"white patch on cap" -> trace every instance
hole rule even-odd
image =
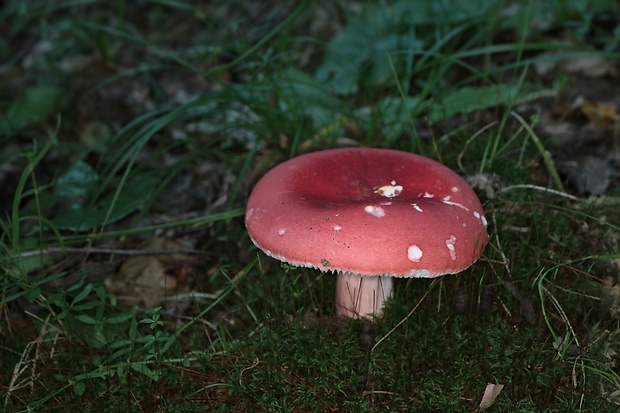
[[[408,259],[413,262],[419,262],[423,254],[422,250],[416,245],[412,245],[408,247],[407,254]]]
[[[392,205],[392,202],[380,202],[380,205],[384,206],[388,206]]]
[[[381,218],[385,215],[385,211],[381,207],[369,205],[364,208],[365,212],[376,217]]]
[[[333,230],[338,231],[342,230],[342,227],[338,225],[335,225],[333,228]]]
[[[485,228],[486,228],[488,223],[486,217],[475,211],[474,210],[474,214],[473,212],[475,218],[481,220],[481,221]]]
[[[456,253],[455,249],[456,237],[452,234],[449,239],[445,241],[445,242],[450,254],[450,257],[453,261],[456,260]]]
[[[459,203],[449,201],[450,197],[451,196],[446,196],[448,197],[443,198],[442,203],[443,203],[450,206],[454,206],[458,207],[467,211],[469,211],[469,208],[468,208],[463,205]]]
[[[254,212],[254,208],[250,208],[250,209],[246,211],[246,220],[249,220],[253,214]]]
[[[423,212],[422,208],[420,207],[415,203],[411,204],[415,210],[419,212]]]
[[[427,192],[426,191],[423,195],[424,198],[433,198],[436,196],[432,194],[431,194]]]
[[[401,192],[403,188],[402,186],[398,185],[396,185],[396,181],[392,180],[390,185],[386,185],[381,187],[374,191],[376,193],[388,198],[392,198],[398,196]]]
[[[284,228],[282,228],[278,230],[278,234],[281,236],[282,236],[288,231]]]
[[[455,193],[459,191],[458,187],[452,187],[451,190],[454,194]]]

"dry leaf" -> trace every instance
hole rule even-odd
[[[467,176],[466,180],[472,188],[477,189],[484,190],[488,199],[496,199],[496,191],[503,188],[505,186],[498,174],[490,173],[478,173],[476,174]]]
[[[534,69],[539,76],[553,76],[558,68],[569,74],[577,75],[588,78],[601,78],[606,76],[615,77],[618,75],[618,71],[613,62],[599,55],[580,56],[558,62],[557,60],[558,52],[541,53],[534,64]],[[566,43],[559,43],[558,45],[566,45]]]
[[[163,299],[176,291],[180,281],[172,275],[184,271],[176,271],[193,262],[196,258],[180,253],[173,254],[166,254],[134,256],[125,259],[117,274],[105,279],[104,284],[107,289],[118,295],[119,302],[134,305],[138,302],[143,301],[146,308],[151,308],[159,304]],[[162,237],[151,238],[143,247],[143,250],[173,251],[183,249],[179,242]]]
[[[603,292],[603,301],[612,315],[617,318],[620,318],[620,283],[612,286],[605,286]]]
[[[504,386],[503,384],[496,384],[488,383],[478,409],[482,410],[486,410],[494,404],[495,400],[502,390]]]
[[[614,108],[608,105],[598,101],[584,99],[579,106],[580,111],[586,116],[590,125],[591,126],[596,129],[604,129],[612,127],[620,120],[619,116]]]
[[[159,303],[161,299],[175,291],[177,282],[175,278],[166,274],[166,269],[159,259],[152,257],[135,257],[135,259],[143,258],[142,262],[143,266],[137,277],[133,278],[133,287],[136,292],[144,302],[147,308],[153,307]],[[124,275],[123,270],[126,265],[121,266],[121,275]],[[129,268],[136,268],[135,266]],[[126,264],[129,260],[124,263]]]
[[[610,61],[600,56],[588,56],[586,57],[579,57],[567,60],[562,64],[562,68],[569,74],[576,74],[590,78],[600,78],[608,75],[612,77],[617,76],[617,69]]]
[[[119,296],[119,299],[127,301],[130,304],[135,304],[135,300],[144,302],[146,308],[150,308],[156,306],[166,296],[175,291],[177,284],[176,279],[172,276],[166,274],[166,268],[159,259],[152,256],[142,256],[128,258],[122,265],[118,274],[108,278],[104,282],[105,287]]]
[[[610,160],[602,157],[588,155],[582,156],[576,155],[571,159],[564,161],[558,163],[559,170],[568,177],[570,181],[580,194],[588,193],[595,196],[599,196],[604,194],[611,182],[611,180],[616,174],[616,170]]]

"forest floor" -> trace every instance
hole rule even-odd
[[[0,11],[0,334],[0,411],[286,412],[473,411],[537,412],[550,411],[617,412],[620,404],[620,90],[619,82],[620,6],[613,0],[558,2],[485,0],[360,2],[264,1],[7,1]],[[267,170],[298,154],[338,147],[382,147],[418,153],[444,163],[465,178],[479,196],[487,217],[490,242],[479,261],[462,273],[435,279],[399,279],[383,316],[373,322],[336,317],[334,307],[335,275],[311,269],[285,266],[254,247],[244,225],[245,203],[254,185]]]

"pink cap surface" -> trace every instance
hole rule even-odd
[[[464,180],[453,171],[436,161],[403,151],[366,148],[348,148],[314,152],[291,159],[273,168],[256,185],[247,203],[245,222],[252,241],[268,255],[297,266],[314,267],[324,271],[350,272],[362,275],[388,275],[400,277],[430,277],[461,272],[479,258],[488,241],[484,212],[477,196]]]

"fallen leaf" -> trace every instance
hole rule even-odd
[[[134,305],[138,302],[143,302],[146,308],[151,308],[161,303],[163,299],[176,291],[187,277],[176,278],[178,274],[183,274],[183,267],[195,261],[190,255],[179,253],[166,254],[133,256],[124,260],[117,274],[112,275],[105,280],[104,284],[108,290],[117,294],[119,302]],[[162,237],[157,237],[149,240],[141,249],[146,251],[150,250],[174,252],[183,248],[178,241]]]
[[[604,194],[611,182],[611,180],[616,174],[616,170],[609,159],[591,155],[575,156],[572,159],[564,161],[558,163],[559,170],[568,177],[570,181],[580,194],[588,193],[595,196],[599,196]]]
[[[620,118],[615,109],[611,106],[598,101],[592,100],[584,99],[579,106],[580,111],[586,116],[590,125],[591,126],[596,129],[604,129],[612,127],[620,120]]]
[[[611,314],[616,318],[620,318],[620,283],[612,286],[605,286],[602,294],[604,303]]]
[[[497,190],[501,189],[505,186],[498,174],[490,173],[478,173],[476,174],[467,176],[466,180],[471,187],[475,189],[484,190],[486,195],[489,200],[495,199]]]
[[[166,269],[162,263],[158,258],[151,256],[142,256],[138,257],[131,257],[124,261],[117,275],[108,278],[103,282],[107,289],[118,295],[120,300],[133,304],[138,301],[143,301],[146,308],[151,308],[157,305],[167,295],[175,291],[177,283],[175,278],[166,274]]]
[[[496,384],[488,383],[478,409],[482,410],[486,410],[494,404],[495,400],[502,390],[504,386],[503,384]]]
[[[598,78],[606,76],[617,77],[617,70],[613,64],[608,60],[601,56],[584,56],[582,57],[578,57],[564,61],[562,67],[564,71],[570,74],[575,74],[590,78]]]

